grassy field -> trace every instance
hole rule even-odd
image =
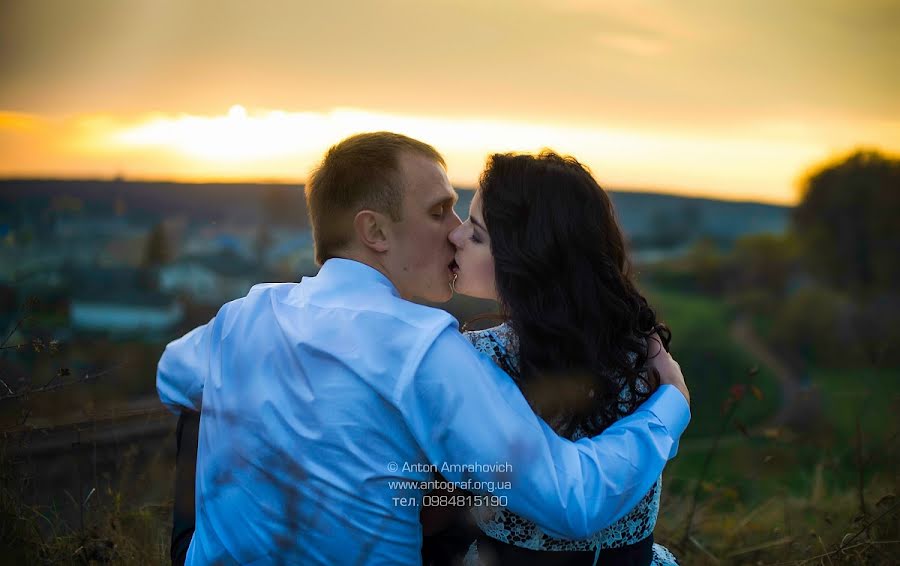
[[[734,316],[727,304],[702,296],[650,287],[647,291],[650,303],[657,311],[658,317],[670,327],[673,336],[671,347],[673,355],[680,364],[688,382],[692,399],[692,420],[685,439],[707,437],[717,433],[722,429],[723,404],[732,394],[732,387],[742,384],[755,385],[762,394],[762,399],[757,399],[748,389],[734,416],[740,422],[749,427],[762,424],[775,413],[781,402],[779,385],[773,373],[740,347],[731,336],[731,326]],[[749,375],[754,368],[759,370],[754,376]]]
[[[900,372],[892,370],[811,368],[806,376],[821,399],[821,412],[803,433],[772,427],[770,421],[781,405],[780,384],[771,369],[761,365],[753,381],[763,393],[762,401],[745,394],[734,416],[745,425],[743,433],[723,416],[721,406],[734,384],[746,382],[747,369],[759,363],[735,341],[730,330],[736,314],[726,304],[707,297],[655,288],[648,290],[649,299],[673,332],[672,350],[685,372],[692,394],[692,424],[680,444],[679,455],[666,467],[662,507],[655,538],[671,546],[686,564],[894,564],[900,532],[895,496],[900,486],[897,462],[899,402],[895,388]],[[847,544],[841,552],[836,551],[842,540]],[[862,528],[880,517],[871,528]]]
[[[655,288],[647,290],[650,301],[673,332],[672,350],[685,372],[692,394],[692,422],[664,476],[664,495],[654,538],[674,551],[683,564],[894,564],[900,536],[894,497],[900,487],[897,463],[898,398],[894,388],[899,372],[881,369],[841,370],[814,368],[808,374],[822,396],[822,413],[811,434],[774,429],[770,422],[782,405],[781,386],[775,373],[752,356],[732,334],[736,314],[726,303],[699,295]],[[23,478],[0,477],[0,520],[3,542],[17,541],[0,555],[16,563],[83,563],[146,564],[166,562],[171,524],[171,495],[164,495],[172,484],[172,456],[165,450],[137,473],[125,465],[89,500],[82,522],[58,520],[60,512],[77,510],[78,504],[69,496],[59,498],[65,510],[24,505],[16,496]],[[735,397],[734,385],[755,385],[761,394],[759,399],[748,386],[732,415],[722,411],[727,399]],[[486,310],[489,305],[464,305],[462,319]],[[147,485],[159,488],[148,496]],[[836,548],[842,541],[849,541],[841,551]]]
[[[893,370],[868,368],[844,370],[813,368],[811,372],[811,380],[822,390],[825,417],[837,436],[844,441],[852,439],[856,432],[856,422],[858,417],[864,436],[882,437],[893,424],[893,433],[897,432],[897,416],[900,412],[900,398],[897,387],[900,382],[900,369]]]

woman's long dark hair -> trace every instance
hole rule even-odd
[[[647,336],[656,331],[667,348],[671,336],[668,328],[658,322],[654,311],[633,284],[623,238],[610,199],[584,166],[573,158],[546,151],[538,155],[495,154],[491,156],[479,183],[484,217],[495,264],[496,286],[502,311],[518,338],[520,385],[531,406],[561,434],[569,437],[579,425],[589,436],[597,434],[646,400],[658,384],[643,371],[648,360]]]

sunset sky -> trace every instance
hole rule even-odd
[[[224,179],[301,181],[329,145],[354,132],[388,129],[429,141],[447,157],[451,179],[460,186],[473,186],[488,153],[552,148],[588,163],[603,186],[781,203],[796,203],[798,179],[812,166],[861,146],[900,153],[900,2],[893,0],[632,1],[578,0],[357,1],[87,0],[0,0],[0,177],[33,176],[195,180]]]

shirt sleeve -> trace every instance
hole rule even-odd
[[[511,378],[477,351],[453,328],[444,329],[424,354],[414,374],[400,393],[399,406],[427,458],[448,480],[479,491],[507,497],[508,509],[533,521],[554,537],[577,539],[586,538],[621,518],[641,500],[662,472],[667,460],[675,455],[678,440],[690,420],[689,404],[674,386],[664,385],[633,413],[608,427],[601,435],[572,442],[559,437],[543,420],[536,416]]]
[[[213,320],[209,323],[194,329],[182,337],[168,344],[158,364],[157,373],[157,389],[161,402],[177,415],[184,408],[200,412],[203,388],[209,372],[209,361]]]

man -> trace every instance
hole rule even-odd
[[[456,320],[445,312],[409,302],[415,296],[435,302],[449,300],[453,248],[447,236],[461,222],[452,209],[457,196],[448,181],[441,156],[430,146],[400,135],[383,132],[353,136],[331,148],[307,184],[306,194],[320,272],[298,284],[256,285],[247,296],[225,305],[213,320],[169,345],[160,361],[157,380],[161,400],[176,410],[201,410],[196,483],[196,525],[186,563],[419,564],[423,496],[436,472],[472,491],[504,498],[503,504],[561,537],[583,538],[615,521],[634,506],[658,477],[689,420],[688,393],[677,364],[663,351],[652,361],[664,384],[642,407],[595,438],[572,443],[556,436],[533,412],[512,380],[458,334]]]

